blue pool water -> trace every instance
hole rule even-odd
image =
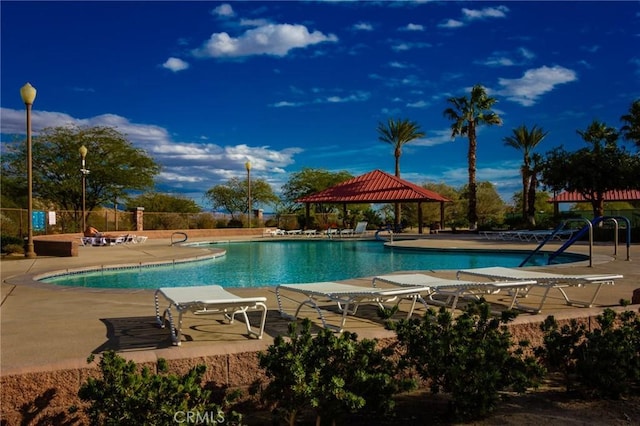
[[[101,288],[142,288],[175,287],[208,284],[218,284],[224,287],[255,287],[274,286],[278,284],[344,280],[349,278],[366,277],[399,271],[479,268],[489,266],[517,267],[528,255],[529,251],[434,249],[415,249],[384,246],[380,241],[317,241],[304,241],[235,242],[210,244],[212,248],[226,249],[226,256],[201,261],[154,267],[105,270],[46,278],[41,281],[69,286]],[[567,254],[553,260],[562,263],[584,260],[583,256]],[[531,259],[527,266],[546,265],[546,255],[542,254]]]
[[[528,255],[530,251],[431,249],[415,249],[384,246],[380,241],[341,241],[329,240],[301,241],[288,241],[215,243],[209,246],[226,250],[226,256],[202,261],[153,267],[107,270],[46,278],[41,281],[60,285],[99,288],[142,288],[153,289],[161,287],[188,286],[208,284],[217,284],[227,287],[254,287],[273,286],[283,283],[298,283],[342,280],[391,273],[396,271],[458,269],[494,266],[517,267]],[[555,264],[584,260],[583,256],[567,254],[553,260]],[[547,265],[545,253],[531,259],[527,266]]]

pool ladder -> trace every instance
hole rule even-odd
[[[183,232],[173,232],[171,236],[171,244],[169,245],[173,246],[175,244],[186,242],[188,238],[187,234]],[[180,235],[184,237],[182,240],[174,241],[174,236],[178,236],[176,235]]]
[[[618,242],[618,235],[619,225],[618,220],[623,220],[626,224],[626,261],[630,260],[631,225],[629,219],[623,216],[603,216],[595,218],[591,221],[585,218],[577,218],[564,221],[549,235],[542,241],[536,249],[532,251],[529,255],[518,267],[522,267],[549,241],[553,239],[557,233],[563,229],[567,223],[574,222],[583,222],[587,224],[574,235],[567,240],[561,247],[549,256],[546,264],[551,264],[554,258],[566,250],[570,246],[581,238],[584,234],[588,232],[589,240],[589,267],[593,267],[593,226],[601,222],[612,222],[614,225],[614,256],[617,256]]]

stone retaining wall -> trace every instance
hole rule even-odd
[[[0,377],[0,387],[2,391],[0,402],[2,424],[73,424],[72,420],[76,420],[81,424],[86,424],[86,420],[81,413],[68,414],[69,407],[80,404],[77,394],[79,387],[91,376],[98,376],[97,360],[92,364],[85,367],[48,369],[45,365],[41,370],[9,375]],[[236,346],[224,346],[222,354],[206,356],[195,355],[189,356],[192,351],[184,347],[169,349],[166,357],[171,373],[183,374],[196,365],[203,364],[207,366],[204,381],[218,388],[233,388],[246,389],[257,379],[266,377],[258,366],[258,346],[265,347],[261,341],[252,341]],[[509,325],[513,341],[528,340],[532,346],[540,346],[542,342],[541,323],[546,317],[545,315],[528,316],[520,315]],[[598,308],[569,310],[555,316],[559,324],[567,323],[573,318],[590,328],[596,324],[595,317],[603,311]],[[155,368],[156,353],[152,351],[121,353],[123,357],[134,360],[138,364]],[[638,305],[634,306],[614,308],[618,312],[633,310],[638,312]],[[380,339],[382,345],[392,344],[395,338]]]

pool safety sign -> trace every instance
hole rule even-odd
[[[45,221],[45,212],[43,211],[33,211],[32,214],[32,229],[35,231],[44,231],[46,230]]]

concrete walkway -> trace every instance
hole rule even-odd
[[[171,345],[168,330],[155,327],[153,290],[104,290],[64,287],[35,282],[33,277],[46,272],[93,266],[172,261],[186,258],[193,259],[209,256],[213,253],[205,248],[172,246],[167,238],[144,243],[101,247],[79,247],[79,256],[66,258],[41,257],[36,259],[3,258],[0,264],[1,288],[0,375],[7,375],[36,371],[85,367],[87,355],[114,348],[134,360],[170,359],[205,356],[212,354],[256,351],[265,348],[273,342],[273,337],[286,332],[288,322],[279,317],[273,288],[230,289],[238,295],[266,295],[269,309],[264,339],[247,338],[242,320],[231,325],[221,323],[221,318],[185,316],[183,331],[187,340],[179,348]],[[612,244],[594,246],[594,267],[584,262],[567,265],[559,265],[540,269],[572,274],[617,273],[625,276],[613,286],[605,288],[597,300],[600,306],[618,306],[620,298],[630,300],[635,289],[640,288],[640,264],[633,256],[640,258],[640,245],[632,245],[630,262],[626,260],[626,247],[620,246],[615,259]],[[395,241],[399,244],[421,247],[495,249],[503,248],[532,250],[537,244],[484,240],[479,237],[440,234],[421,237],[411,241]],[[383,337],[393,335],[384,329],[374,310],[363,306],[357,316],[347,319],[347,329],[363,337]],[[580,308],[568,307],[554,293],[547,302],[543,316]],[[455,278],[455,271],[424,271],[445,278]],[[371,276],[345,282],[367,286],[371,284]],[[587,245],[574,245],[569,251],[588,254]],[[308,311],[309,317],[317,321],[315,313]],[[329,314],[329,319],[337,321],[338,315]],[[571,289],[569,293],[580,292],[582,289]],[[535,316],[523,313],[522,318]],[[497,295],[494,302],[500,303]]]

